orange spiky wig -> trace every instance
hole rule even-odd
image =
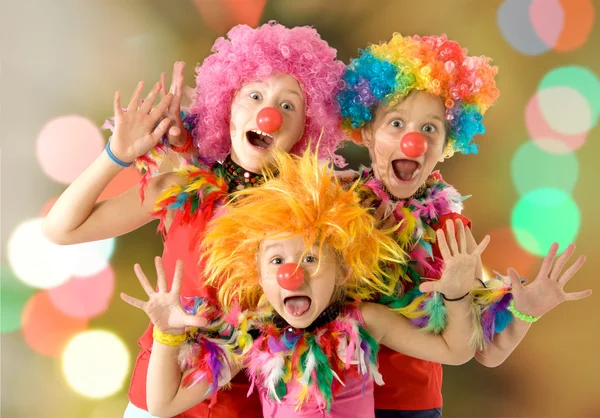
[[[263,293],[259,281],[257,259],[260,243],[268,237],[284,234],[289,236],[303,234],[307,250],[318,242],[320,250],[324,244],[329,245],[348,269],[348,277],[343,286],[347,297],[356,300],[368,299],[376,294],[392,294],[398,279],[385,267],[385,263],[403,263],[406,255],[392,237],[391,232],[377,229],[375,221],[367,208],[362,207],[353,186],[348,190],[341,187],[331,167],[320,164],[316,155],[307,151],[301,157],[278,152],[275,156],[273,170],[264,172],[268,181],[260,187],[246,189],[234,194],[231,202],[223,208],[223,212],[210,223],[203,241],[203,252],[205,259],[205,277],[208,284],[218,288],[220,304],[226,309],[237,301],[242,309],[256,309]]]

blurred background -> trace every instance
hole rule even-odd
[[[40,222],[61,192],[102,152],[108,134],[99,128],[111,113],[115,89],[127,97],[140,79],[150,86],[179,59],[186,62],[186,85],[194,84],[194,66],[206,57],[214,40],[236,23],[255,25],[274,19],[288,26],[313,25],[346,62],[369,43],[388,40],[395,31],[406,35],[446,33],[476,55],[489,55],[499,67],[500,100],[486,115],[487,134],[476,138],[481,147],[479,156],[456,156],[440,166],[445,178],[465,195],[473,195],[466,203],[465,214],[473,219],[477,239],[491,233],[492,240],[484,258],[485,269],[505,272],[508,266],[516,267],[522,276],[533,279],[551,242],[558,241],[563,249],[571,242],[577,243],[577,253],[589,256],[586,265],[566,287],[570,291],[598,288],[600,218],[598,188],[600,146],[597,122],[600,111],[600,25],[594,23],[600,9],[598,0],[415,1],[411,0],[142,0],[82,1],[2,0],[0,13],[1,169],[1,415],[5,418],[120,418],[125,410],[130,373],[138,350],[136,342],[148,323],[145,315],[120,301],[121,290],[138,297],[143,294],[131,268],[136,261],[150,270],[153,257],[163,251],[155,223],[118,239],[65,247],[52,245],[40,235]],[[523,343],[502,366],[489,370],[475,362],[456,368],[445,368],[445,417],[600,417],[599,294],[582,301],[563,304],[534,325]],[[135,184],[140,177],[133,168],[122,171],[101,198],[113,197]],[[354,168],[368,161],[366,151],[350,145],[343,152]]]

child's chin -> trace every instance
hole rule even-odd
[[[314,320],[313,316],[310,311],[300,316],[294,316],[288,313],[283,316],[287,323],[291,326],[295,328],[306,328],[310,326]]]

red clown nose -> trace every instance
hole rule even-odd
[[[427,141],[424,135],[417,132],[409,132],[403,136],[400,143],[400,147],[402,151],[407,157],[412,158],[418,158],[426,152],[427,148]]]
[[[279,268],[277,274],[277,280],[279,285],[283,288],[287,290],[293,290],[297,289],[303,285],[304,279],[304,272],[301,267],[294,263],[286,263]]]
[[[278,109],[271,107],[267,107],[260,110],[257,116],[257,125],[260,130],[266,133],[273,133],[279,130],[283,122],[283,118],[281,113]]]

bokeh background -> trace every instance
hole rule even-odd
[[[99,128],[111,113],[114,90],[121,90],[126,97],[140,79],[150,85],[178,59],[186,62],[186,84],[194,85],[193,68],[206,57],[214,40],[236,23],[258,24],[274,19],[286,25],[313,25],[346,62],[368,43],[388,40],[395,31],[406,35],[446,33],[476,55],[489,55],[499,67],[500,100],[486,115],[487,134],[476,138],[481,146],[479,156],[456,156],[440,166],[445,177],[467,196],[465,214],[473,219],[477,238],[490,233],[493,241],[484,256],[485,269],[503,271],[511,265],[530,280],[535,276],[543,254],[555,239],[563,248],[572,241],[589,260],[567,288],[572,291],[598,287],[600,225],[598,187],[600,144],[598,118],[600,111],[600,24],[596,24],[600,3],[595,0],[418,1],[408,0],[131,0],[127,1],[3,0],[0,13],[1,159],[1,415],[5,418],[110,418],[123,416],[131,369],[138,350],[136,341],[148,322],[144,315],[119,300],[119,292],[142,296],[131,266],[137,261],[150,269],[153,257],[163,249],[154,223],[118,239],[65,247],[52,245],[40,235],[40,221],[63,190],[102,150],[108,135]],[[523,343],[502,366],[490,370],[474,362],[458,368],[445,368],[445,417],[600,417],[600,311],[597,293],[586,300],[563,304],[534,325]],[[139,176],[133,168],[122,171],[101,198],[116,196],[137,182]],[[368,161],[365,151],[351,145],[343,151],[354,167]]]

